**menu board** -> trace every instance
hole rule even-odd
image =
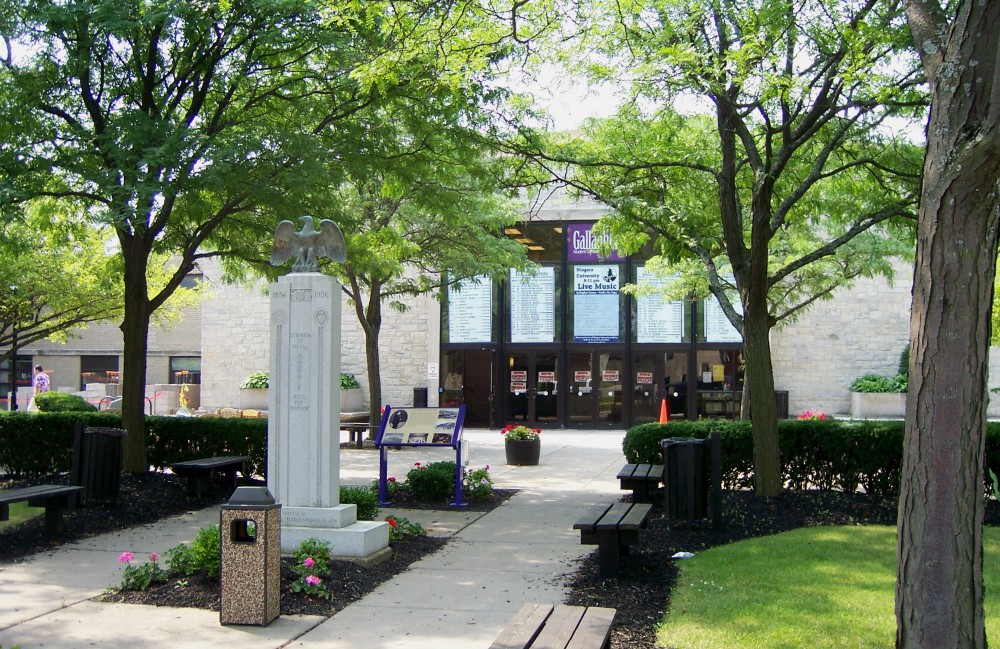
[[[448,334],[450,343],[475,343],[492,341],[492,283],[487,275],[462,280],[457,287],[453,285],[448,287]]]
[[[376,445],[381,446],[420,445],[442,445],[453,446],[457,443],[461,430],[463,410],[459,408],[404,408],[388,408],[376,439]]]
[[[620,337],[619,324],[619,298],[620,270],[618,265],[575,265],[574,270],[574,342],[595,343],[619,342]]]
[[[703,301],[705,322],[705,337],[707,342],[742,342],[742,337],[726,316],[717,299],[713,295]],[[742,305],[738,302],[733,302],[733,306],[737,313],[742,314]]]
[[[636,325],[638,343],[677,343],[682,342],[684,327],[684,317],[685,305],[683,301],[667,301],[660,295],[655,293],[650,295],[641,295],[636,298],[637,310],[637,320]],[[674,279],[652,273],[644,267],[638,267],[637,272],[637,283],[640,287],[644,285],[663,290]]]
[[[511,296],[510,319],[511,342],[517,343],[528,342],[554,342],[555,336],[555,287],[553,267],[538,267],[534,273],[510,269],[510,292]]]

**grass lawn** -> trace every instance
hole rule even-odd
[[[26,502],[13,503],[9,507],[9,512],[10,516],[8,521],[0,522],[0,530],[2,530],[13,527],[36,516],[44,514],[44,507],[28,507]]]
[[[681,570],[668,611],[658,631],[659,645],[678,649],[821,648],[892,648],[895,638],[894,596],[896,528],[880,526],[851,526],[806,528],[710,549],[692,559],[679,562]],[[996,592],[1000,585],[1000,528],[986,528],[984,542],[985,585],[987,593]],[[1000,638],[1000,602],[994,598],[985,600],[987,637]]]

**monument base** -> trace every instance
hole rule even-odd
[[[308,539],[317,539],[330,545],[331,556],[354,558],[366,558],[387,548],[389,541],[389,525],[385,522],[362,521],[340,528],[306,527],[281,525],[281,552],[290,554],[294,553],[299,544]]]
[[[329,507],[315,507],[287,506],[283,507],[281,519],[282,526],[295,527],[338,528],[344,528],[357,522],[357,506],[353,504],[340,504]]]

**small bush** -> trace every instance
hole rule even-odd
[[[343,390],[355,389],[360,388],[360,384],[354,375],[349,373],[340,373],[340,388]]]
[[[35,396],[35,404],[41,412],[82,412],[97,411],[96,407],[86,402],[82,397],[73,394],[49,391],[41,393]]]
[[[183,543],[165,552],[168,570],[172,573],[191,575],[203,571],[211,578],[218,577],[220,573],[221,553],[221,543],[220,526],[216,524],[200,530],[190,546]]]
[[[155,582],[164,580],[168,574],[158,566],[159,555],[154,552],[149,555],[149,560],[144,564],[132,566],[132,562],[135,558],[131,552],[122,552],[118,559],[120,563],[126,564],[120,585],[120,590],[135,590],[142,591],[146,590]]]
[[[265,371],[255,371],[246,378],[240,385],[240,389],[267,389],[269,386],[269,372]]]
[[[291,590],[297,593],[301,592],[313,597],[324,599],[329,599],[331,595],[324,581],[329,578],[330,570],[330,544],[312,537],[301,542],[294,552],[294,564],[293,569],[298,578],[291,584]]]
[[[388,517],[384,520],[389,524],[389,539],[390,543],[401,540],[408,536],[422,536],[426,535],[426,531],[420,523],[412,522],[403,517]]]
[[[407,473],[407,483],[414,496],[421,499],[430,500],[447,500],[455,489],[455,477],[456,465],[454,461],[442,461],[425,464],[418,463]]]
[[[849,390],[853,392],[866,393],[902,393],[907,391],[908,387],[908,376],[904,374],[898,374],[894,377],[890,377],[872,373],[858,378],[851,385]]]
[[[341,487],[340,492],[340,502],[343,504],[353,504],[357,506],[357,520],[374,521],[379,511],[379,504],[377,491],[373,491],[370,486],[361,486],[359,487]]]

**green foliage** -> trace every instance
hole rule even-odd
[[[15,475],[38,475],[70,472],[74,426],[78,422],[95,427],[121,428],[121,415],[103,412],[29,413],[18,411],[0,417],[0,470]]]
[[[340,390],[356,389],[360,388],[360,384],[354,375],[349,373],[340,373]]]
[[[395,477],[391,476],[387,476],[386,485],[387,496],[391,499],[402,487],[401,483],[397,481]],[[378,480],[376,479],[370,483],[369,488],[373,493],[378,494]]]
[[[266,476],[266,449],[267,419],[202,418],[150,416],[146,419],[149,465],[161,471],[173,462],[223,455],[246,455],[248,472],[261,476]],[[70,471],[73,433],[74,424],[78,421],[89,427],[122,428],[121,414],[103,412],[37,413],[12,412],[0,418],[0,470],[16,475],[36,475]]]
[[[267,389],[269,386],[269,372],[265,371],[255,371],[248,376],[240,385],[240,389]]]
[[[902,459],[904,421],[853,421],[828,419],[824,420],[779,420],[780,455],[782,460],[781,481],[789,489],[817,488],[828,490],[855,491],[860,485],[867,493],[892,495],[898,492]],[[627,432],[622,446],[627,462],[663,464],[660,440],[674,437],[707,438],[717,430],[721,436],[723,483],[728,488],[747,488],[753,485],[753,443],[750,423],[746,421],[725,421],[706,420],[693,422],[650,423],[634,427]],[[1000,460],[1000,422],[988,424],[987,460]]]
[[[51,391],[38,394],[34,397],[36,405],[41,412],[89,412],[96,411],[99,409],[81,397],[73,394]]]
[[[910,347],[908,342],[904,347],[900,355],[898,367],[898,374],[908,378],[909,367]]]
[[[456,466],[455,461],[440,461],[426,464],[415,463],[414,467],[407,474],[406,483],[416,498],[437,501],[447,500],[454,493]]]
[[[118,561],[127,565],[123,570],[122,578],[119,586],[121,590],[134,590],[143,591],[148,589],[152,583],[164,580],[168,574],[158,564],[159,556],[155,553],[150,554],[148,561],[140,565],[131,565],[134,558],[131,553],[125,552],[120,555]]]
[[[491,477],[489,473],[489,465],[483,467],[474,469],[463,469],[463,492],[470,502],[477,502],[487,500],[493,493],[493,486]]]
[[[294,552],[294,561],[293,570],[297,576],[296,580],[291,584],[291,591],[298,593],[304,593],[309,596],[324,599],[329,599],[331,595],[326,584],[330,574],[330,544],[312,537],[301,542]]]
[[[357,520],[374,521],[379,511],[379,504],[377,492],[367,485],[366,486],[346,487],[342,486],[340,489],[340,502],[343,504],[353,504],[357,506]]]
[[[182,543],[166,552],[167,569],[172,573],[188,575],[203,572],[209,577],[214,578],[219,577],[221,565],[221,543],[220,526],[216,524],[199,530],[198,534],[190,546]]]
[[[901,374],[891,377],[870,373],[856,379],[851,385],[849,390],[853,392],[866,393],[903,393],[907,391],[908,387],[908,376],[905,374]]]
[[[386,521],[389,525],[389,539],[390,543],[403,539],[408,536],[421,536],[426,535],[426,531],[424,527],[418,523],[410,521],[403,517],[386,517]]]

